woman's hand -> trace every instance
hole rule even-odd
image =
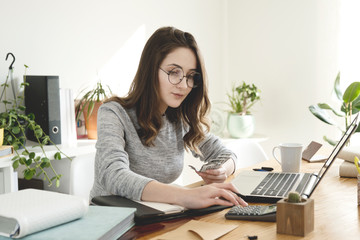
[[[220,183],[224,182],[227,178],[229,176],[233,173],[235,168],[235,164],[233,160],[230,157],[220,168],[216,169],[211,169],[207,170],[204,172],[200,172],[196,171],[198,175],[202,177],[202,178],[206,184],[215,183]]]
[[[184,195],[183,193],[180,200],[181,205],[187,208],[194,209],[209,207],[209,206],[216,205],[232,206],[236,205],[247,206],[248,204],[241,198],[235,193],[238,191],[233,184],[229,183],[212,183],[214,184],[205,185],[200,187],[187,189]]]
[[[216,169],[210,169],[203,172],[196,171],[196,172],[203,180],[206,184],[215,183],[222,183],[228,178],[227,171],[222,165],[220,168]]]

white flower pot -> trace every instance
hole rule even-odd
[[[254,133],[255,127],[255,123],[253,115],[244,115],[244,116],[237,114],[233,113],[229,113],[228,117],[227,126],[229,134],[234,138],[246,138],[252,136]]]

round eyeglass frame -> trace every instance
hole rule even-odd
[[[186,76],[186,81],[187,87],[191,88],[195,88],[199,86],[201,84],[199,83],[195,83],[194,79],[193,82],[194,82],[193,84],[195,85],[191,86],[189,84],[188,77],[192,74],[198,74],[200,79],[201,79],[201,74],[197,72],[193,72],[187,75],[188,76],[184,75],[184,73],[183,69],[179,67],[176,67],[168,72],[160,67],[158,68],[168,75],[168,80],[171,84],[176,85],[180,83]],[[177,81],[179,82],[174,83],[170,78],[171,73],[176,69],[178,69],[182,71],[183,74],[182,75],[183,75],[182,77]]]

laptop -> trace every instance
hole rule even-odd
[[[279,200],[287,196],[289,191],[298,191],[302,197],[306,199],[310,197],[336,158],[339,153],[350,138],[351,135],[356,131],[358,124],[358,115],[357,115],[326,160],[318,173],[297,173],[275,172],[247,171],[240,172],[231,182],[238,188],[240,193],[239,196],[248,202],[269,203],[275,203]]]

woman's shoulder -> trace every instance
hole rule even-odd
[[[100,108],[101,113],[104,114],[114,114],[122,118],[124,117],[128,120],[132,119],[134,114],[136,114],[135,111],[136,113],[135,109],[132,108],[128,109],[122,106],[119,102],[113,101],[110,101],[103,103]]]
[[[126,113],[131,112],[134,110],[132,109],[128,109],[122,106],[119,102],[115,101],[107,101],[109,102],[104,102],[101,106],[102,109],[111,110],[115,112],[119,112]]]

